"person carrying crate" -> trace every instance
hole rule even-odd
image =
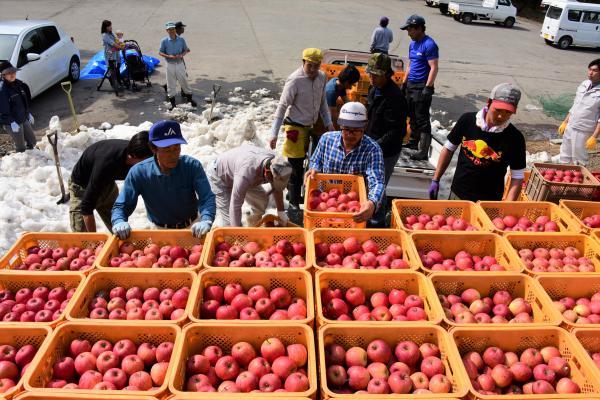
[[[197,237],[205,235],[211,228],[216,212],[215,198],[201,163],[195,158],[181,154],[181,144],[188,144],[182,135],[179,123],[175,121],[162,120],[153,124],[149,131],[150,147],[154,156],[135,165],[128,173],[122,189],[112,209],[113,233],[123,240],[130,236],[131,230],[128,219],[135,209],[140,194],[144,201],[148,218],[158,229],[183,229],[191,226],[192,234]]]
[[[502,200],[504,189],[504,179],[507,168],[510,168],[511,181],[506,200],[515,201],[520,197],[526,164],[526,149],[525,140],[521,132],[509,121],[511,116],[516,113],[521,94],[520,89],[509,83],[501,83],[493,88],[486,105],[480,111],[464,113],[459,119],[448,136],[443,148],[430,186],[429,193],[431,199],[438,199],[439,183],[451,160],[454,152],[460,148],[457,165],[451,188],[450,200],[465,200],[476,201],[483,200],[498,201]]]
[[[309,142],[313,133],[313,127],[320,114],[324,124],[328,131],[333,131],[334,129],[325,96],[326,74],[319,69],[323,58],[322,50],[315,48],[306,48],[302,54],[302,65],[287,78],[280,99],[272,126],[270,145],[271,149],[275,149],[279,132],[283,123],[286,137],[283,146],[282,154],[286,157],[292,166],[292,172],[288,186],[289,202],[293,208],[298,209],[301,202],[302,195],[301,191],[304,168],[304,161],[307,153]]]
[[[289,220],[284,208],[283,191],[288,183],[292,168],[288,161],[282,155],[276,155],[273,151],[252,145],[246,144],[223,153],[218,156],[208,174],[212,190],[215,194],[218,213],[222,226],[242,226],[242,206],[245,200],[250,206],[252,211],[248,221],[249,226],[253,226],[262,218],[267,207],[270,195],[272,195],[276,205],[280,222],[285,226]],[[266,183],[270,184],[272,190],[268,192],[261,186]]]
[[[360,73],[356,67],[352,65],[348,65],[340,72],[338,76],[330,79],[325,86],[325,95],[328,107],[333,121],[337,120],[339,114],[338,99],[341,99],[343,104],[347,102],[346,91],[349,89],[360,80]]]
[[[587,165],[588,161],[588,150],[592,150],[596,147],[597,139],[600,133],[600,59],[595,59],[588,66],[588,79],[582,82],[577,89],[574,102],[565,119],[560,126],[558,130],[559,134],[563,135],[563,139],[560,150],[560,162],[566,164],[578,164]]]
[[[364,134],[367,123],[367,111],[364,105],[358,102],[349,102],[342,107],[337,122],[342,131],[327,132],[322,136],[310,160],[309,168],[304,179],[315,179],[316,173],[339,174],[351,174],[364,176],[368,187],[367,201],[362,204],[360,210],[353,216],[354,222],[362,222],[369,221],[373,216],[375,212],[382,204],[385,188],[383,155],[380,146],[372,139]]]

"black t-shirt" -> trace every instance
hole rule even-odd
[[[115,180],[124,180],[131,166],[126,164],[126,150],[129,142],[127,140],[113,139],[108,139],[97,142],[86,148],[73,169],[71,177],[74,183],[78,184],[86,189],[81,205],[82,212],[85,216],[92,214],[96,204],[98,193],[108,185],[114,183]]]
[[[519,130],[510,124],[501,132],[485,132],[476,125],[476,112],[462,114],[447,138],[452,144],[457,145],[460,152],[451,190],[461,199],[474,201],[483,200],[501,200],[504,189],[504,178],[508,167],[514,171],[526,168],[525,139]]]

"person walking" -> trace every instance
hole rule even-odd
[[[411,137],[406,147],[419,150],[410,157],[415,160],[427,160],[432,138],[431,134],[430,111],[435,82],[438,72],[438,66],[439,52],[438,47],[434,40],[426,34],[425,19],[418,15],[410,15],[401,29],[406,30],[411,40],[409,47],[409,63],[403,84],[408,103],[411,132]]]
[[[303,182],[304,162],[313,131],[313,127],[320,115],[328,131],[334,130],[325,95],[326,75],[320,68],[323,57],[321,50],[316,48],[306,48],[302,54],[302,65],[287,78],[279,101],[271,131],[270,148],[275,149],[280,128],[283,123],[286,137],[283,146],[282,154],[286,157],[292,166],[292,172],[288,186],[289,202],[292,208],[298,209],[302,198],[301,188]],[[312,137],[315,142],[319,139]]]
[[[390,44],[393,40],[393,32],[387,27],[389,23],[389,19],[385,16],[380,18],[379,27],[375,28],[372,34],[370,49],[370,53],[381,53],[388,54]]]
[[[181,21],[177,21],[175,24],[175,29],[176,33],[178,36],[182,36],[184,34],[186,25]],[[167,85],[166,83],[162,85],[162,86],[165,92],[166,94],[167,92]],[[185,98],[185,94],[182,89],[181,91],[181,96],[184,100]],[[185,59],[183,59],[183,63],[185,68],[186,68],[186,73],[187,75],[187,70],[185,62]],[[168,95],[167,97],[167,101],[169,101]]]
[[[501,201],[504,191],[504,181],[507,169],[510,169],[511,179],[506,201],[515,201],[519,198],[526,166],[526,146],[524,136],[510,121],[511,116],[515,114],[521,97],[521,90],[509,83],[501,83],[493,88],[486,105],[477,112],[469,112],[462,115],[448,135],[440,156],[429,191],[430,199],[438,199],[439,183],[450,162],[455,151],[460,150],[451,188],[450,200],[489,201]]]
[[[589,63],[587,74],[588,79],[584,80],[577,89],[574,102],[566,117],[559,128],[559,134],[563,135],[563,140],[561,145],[559,159],[561,163],[587,165],[588,161],[588,150],[592,150],[596,147],[597,139],[600,134],[600,59],[596,59]]]
[[[165,25],[168,36],[163,39],[160,44],[159,55],[165,58],[167,65],[167,93],[171,108],[176,106],[175,98],[177,91],[177,84],[178,82],[187,100],[193,107],[198,106],[192,97],[192,91],[188,82],[186,68],[184,61],[184,56],[190,52],[185,40],[176,34],[176,24],[170,21]]]
[[[31,112],[25,85],[16,76],[17,69],[8,61],[0,62],[0,125],[4,127],[4,130],[10,134],[16,152],[23,152],[27,149],[33,149],[36,143],[36,138],[32,126],[34,123],[34,118]]]
[[[74,167],[69,181],[70,205],[70,223],[72,232],[96,232],[96,223],[94,215],[95,209],[108,229],[112,231],[111,210],[118,195],[118,189],[115,181],[125,179],[131,167],[145,159],[153,156],[149,146],[148,131],[143,131],[136,134],[129,140],[113,139],[101,140],[86,148]]]
[[[123,48],[124,44],[117,39],[112,30],[112,22],[108,20],[103,20],[101,27],[102,41],[104,49],[104,57],[106,62],[109,81],[117,96],[121,96],[120,91],[119,93],[121,79],[120,74],[120,60],[119,51]]]
[[[131,230],[128,219],[135,209],[139,196],[143,197],[148,219],[159,229],[182,229],[190,227],[193,235],[197,237],[203,236],[210,231],[216,212],[215,198],[201,163],[195,158],[181,154],[181,144],[188,144],[182,135],[179,122],[164,120],[153,124],[149,131],[150,148],[155,156],[138,163],[130,169],[120,193],[112,209],[111,221],[113,226],[112,232],[124,240],[129,237]]]

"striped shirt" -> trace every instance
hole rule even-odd
[[[368,199],[372,201],[377,208],[382,200],[385,188],[384,177],[385,177],[382,151],[379,145],[372,139],[365,135],[358,146],[346,154],[342,141],[342,131],[326,132],[320,139],[318,145],[313,154],[310,161],[310,168],[315,170],[320,173],[343,174],[351,174],[360,175],[365,178],[368,191]]]

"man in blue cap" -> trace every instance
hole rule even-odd
[[[162,120],[157,122],[150,128],[149,134],[150,148],[155,156],[139,163],[132,167],[125,180],[124,185],[112,209],[112,231],[123,240],[130,236],[131,228],[127,221],[137,205],[138,196],[142,196],[146,208],[148,219],[159,228],[170,229],[183,229],[190,226],[194,236],[199,237],[205,235],[211,228],[216,212],[215,198],[200,161],[192,157],[180,154],[182,144],[187,144],[181,133],[180,124],[175,121]]]

